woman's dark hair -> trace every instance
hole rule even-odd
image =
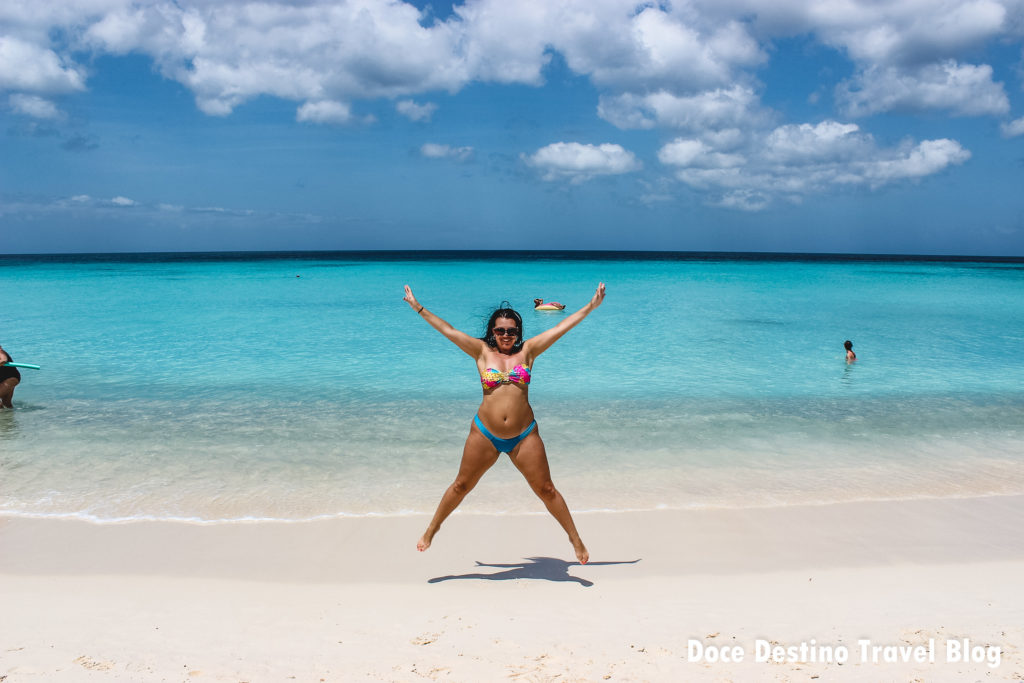
[[[508,318],[514,320],[519,330],[519,335],[512,349],[513,353],[517,352],[521,349],[524,339],[523,321],[519,313],[513,309],[508,301],[503,301],[498,309],[491,314],[482,338],[480,338],[492,348],[497,348],[497,343],[493,331],[496,320],[500,318]]]
[[[848,340],[844,341],[844,346],[846,350],[851,350],[852,348],[852,341]]]

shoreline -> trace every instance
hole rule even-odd
[[[166,517],[151,516],[103,518],[81,513],[55,513],[10,511],[0,510],[0,525],[6,520],[14,522],[21,521],[80,523],[97,526],[119,526],[140,524],[207,526],[260,525],[298,525],[350,520],[429,518],[431,512],[420,510],[389,512],[347,512],[329,513],[300,518],[246,516],[234,518]],[[861,498],[837,501],[800,501],[789,503],[757,503],[749,505],[700,503],[677,507],[662,505],[652,508],[606,508],[570,509],[574,516],[669,514],[781,510],[798,508],[802,509],[825,508],[840,505],[862,505],[916,503],[939,501],[1003,499],[1019,499],[1024,503],[1024,493],[1010,492],[988,492],[957,495],[923,495],[911,497],[876,498]],[[549,512],[539,509],[527,511],[511,510],[489,511],[464,504],[452,514],[456,516],[513,518],[518,517],[549,517]]]
[[[578,514],[577,522],[594,558],[585,567],[571,561],[571,548],[555,521],[544,515],[454,515],[425,554],[413,548],[427,516],[339,519],[297,524],[192,525],[161,522],[97,525],[79,521],[0,518],[0,600],[6,615],[0,622],[0,674],[7,682],[47,680],[288,680],[488,680],[509,676],[538,680],[806,680],[817,674],[840,680],[985,678],[1005,681],[1024,675],[1024,495],[980,498],[856,503],[762,509],[699,510]],[[791,647],[824,645],[849,648],[850,661],[755,661],[759,642]],[[932,641],[936,661],[858,661],[860,639],[882,648],[922,648]],[[973,647],[999,648],[1000,661],[946,662],[946,643],[967,638]],[[696,642],[703,648],[727,645],[747,653],[742,662],[691,661]]]
[[[570,509],[574,516],[688,514],[827,508],[838,506],[862,506],[910,504],[949,503],[956,501],[1005,501],[1024,504],[1024,492],[985,492],[954,495],[937,494],[884,498],[857,498],[845,500],[817,500],[788,502],[756,503],[745,505],[730,503],[697,503],[675,507],[663,504],[655,507],[633,508],[606,508]],[[102,518],[80,513],[55,513],[0,510],[0,525],[5,521],[27,521],[80,523],[97,526],[120,526],[136,524],[157,524],[205,526],[262,524],[275,525],[306,524],[350,520],[429,518],[433,511],[411,510],[388,512],[348,512],[328,513],[302,518],[266,517],[249,517],[206,519],[198,517],[163,517],[153,516]],[[453,516],[514,518],[519,517],[550,517],[549,513],[539,508],[527,511],[475,509],[464,504],[452,512]],[[513,479],[517,485],[521,483],[519,479]]]

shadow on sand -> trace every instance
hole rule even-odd
[[[477,567],[497,568],[506,570],[492,573],[473,573],[430,578],[427,583],[438,583],[444,581],[459,579],[504,580],[521,579],[532,579],[559,582],[576,582],[585,587],[595,585],[592,581],[570,575],[569,568],[573,566],[583,566],[578,562],[568,562],[560,559],[548,557],[528,557],[524,562],[515,564],[495,564],[476,562]],[[625,564],[637,564],[640,558],[630,561],[588,562],[586,567]]]

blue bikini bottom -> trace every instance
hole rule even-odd
[[[502,439],[494,436],[483,424],[478,415],[474,415],[474,422],[485,437],[487,437],[499,452],[509,453],[536,427],[536,420],[532,421],[528,427],[519,435],[510,439]]]

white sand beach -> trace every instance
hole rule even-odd
[[[1024,497],[1006,497],[855,503],[808,507],[581,514],[577,522],[593,556],[586,567],[569,562],[572,550],[555,522],[545,515],[499,516],[455,514],[423,555],[414,550],[425,516],[349,518],[317,522],[196,525],[177,523],[92,524],[78,521],[14,518],[0,520],[0,679],[7,683],[27,681],[481,681],[505,679],[531,681],[828,680],[870,681],[1021,680],[1024,668]],[[732,661],[695,661],[696,643],[728,654]],[[793,647],[795,656],[764,660],[764,649]]]

